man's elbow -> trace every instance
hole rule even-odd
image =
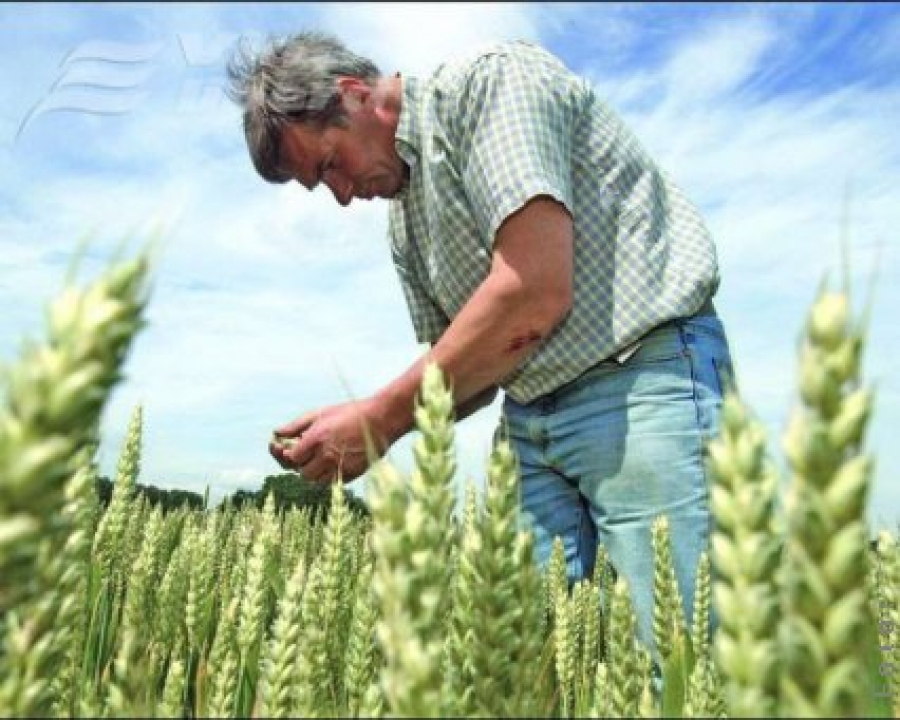
[[[542,326],[541,329],[549,333],[569,315],[573,305],[573,296],[571,288],[568,287],[545,293],[538,299],[539,311],[535,314]]]
[[[571,300],[564,297],[552,296],[545,294],[519,306],[519,322],[514,324],[519,328],[505,348],[507,352],[516,352],[529,347],[534,348],[541,344],[555,329],[568,314],[571,309]]]
[[[530,287],[526,286],[520,282],[519,278],[515,278],[515,282],[498,283],[498,297],[503,308],[503,313],[510,321],[509,326],[516,327],[523,332],[527,331],[527,338],[516,337],[516,347],[522,342],[528,344],[541,341],[555,329],[558,324],[564,320],[573,307],[573,295],[570,283],[557,282],[536,284]]]
[[[573,291],[571,285],[569,285],[559,295],[556,306],[557,314],[556,324],[563,321],[569,314],[573,308],[574,302]]]

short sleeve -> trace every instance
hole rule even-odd
[[[396,243],[391,243],[392,258],[407,304],[417,341],[421,343],[433,343],[437,341],[451,323],[441,309],[428,294],[406,256],[398,247]]]
[[[473,63],[459,101],[459,133],[462,162],[462,181],[480,231],[493,243],[497,231],[505,219],[537,195],[549,195],[573,212],[573,198],[571,165],[572,139],[581,106],[582,88],[580,81],[557,60],[538,48],[520,43],[511,50],[494,52],[481,57]]]

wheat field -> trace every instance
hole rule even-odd
[[[658,668],[637,637],[629,591],[601,550],[593,576],[568,587],[560,542],[545,570],[535,565],[531,535],[520,529],[516,460],[507,444],[498,442],[487,465],[483,493],[469,485],[462,508],[456,509],[453,401],[438,368],[428,367],[418,400],[414,471],[407,477],[383,459],[372,468],[367,501],[371,516],[350,511],[340,484],[334,485],[327,517],[306,509],[278,511],[270,497],[265,506],[161,512],[135,493],[141,463],[142,409],[136,407],[119,460],[111,503],[102,511],[96,492],[100,415],[145,318],[150,260],[142,255],[115,265],[86,287],[69,286],[48,309],[45,337],[27,342],[16,362],[4,368],[0,442],[0,715],[72,717],[483,717],[810,717],[897,716],[900,679],[900,551],[895,534],[882,530],[872,544],[865,513],[874,460],[864,446],[875,395],[861,376],[866,320],[854,313],[847,293],[822,286],[801,331],[795,411],[780,441],[789,476],[779,478],[769,435],[737,394],[726,397],[721,435],[707,447],[715,531],[698,568],[694,607],[685,615],[671,562],[668,522],[659,516],[649,539],[655,555],[653,638],[661,659]]]

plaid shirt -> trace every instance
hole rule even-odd
[[[490,272],[494,239],[502,222],[536,195],[549,195],[566,206],[574,219],[573,307],[568,315],[501,385],[516,402],[526,403],[570,381],[601,360],[623,357],[643,334],[665,321],[695,313],[714,294],[719,282],[715,250],[710,233],[693,206],[586,81],[571,73],[551,54],[526,42],[497,44],[467,58],[440,66],[428,80],[405,76],[395,147],[410,168],[409,181],[390,205],[389,230],[392,254],[419,343],[435,343]]]

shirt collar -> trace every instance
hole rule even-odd
[[[420,95],[419,79],[413,76],[401,76],[402,84],[402,100],[395,137],[395,146],[399,155],[408,164],[411,173],[417,164],[419,156],[420,144],[420,130],[417,113]]]

